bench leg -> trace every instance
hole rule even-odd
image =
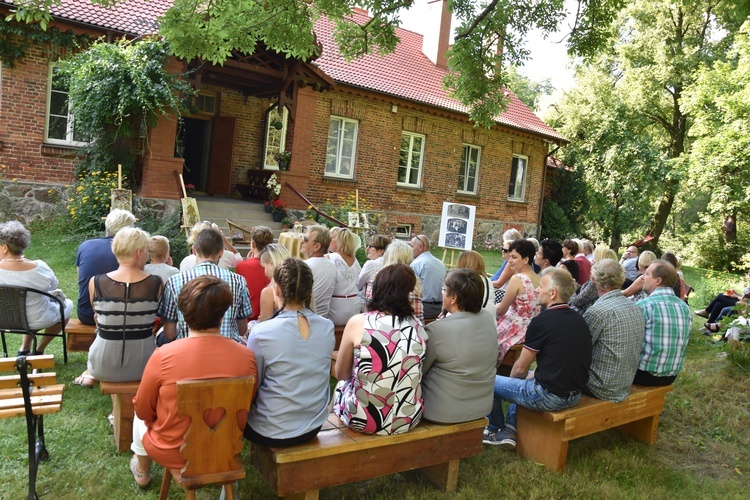
[[[448,462],[418,469],[416,470],[433,484],[446,492],[453,492],[457,489],[459,460],[452,460]]]
[[[652,445],[656,443],[658,431],[659,414],[616,427],[621,431],[639,440]]]
[[[311,490],[309,491],[281,497],[285,500],[317,500],[319,497],[319,490]]]
[[[550,422],[542,418],[535,412],[518,406],[517,433],[517,453],[529,459],[542,464],[553,471],[562,472],[565,467],[569,442],[563,440],[564,422]]]
[[[132,440],[132,432],[134,412],[134,407],[132,401],[135,394],[112,394],[113,411],[114,423],[113,421],[114,438],[118,453],[123,453],[129,451]]]

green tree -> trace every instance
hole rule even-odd
[[[545,79],[540,82],[533,81],[519,72],[517,66],[512,66],[507,69],[508,81],[508,88],[525,104],[530,108],[538,112],[540,100],[543,96],[548,96],[552,94],[554,90],[554,86],[549,78]]]
[[[688,188],[710,194],[706,212],[711,215],[712,225],[721,227],[722,240],[726,255],[722,260],[726,263],[738,262],[745,251],[738,243],[739,215],[750,210],[750,109],[750,40],[748,34],[750,22],[746,22],[737,35],[727,61],[720,61],[711,67],[704,65],[696,74],[695,83],[685,90],[685,108],[695,119],[690,135],[694,138],[692,154],[688,163]]]
[[[317,0],[313,2],[290,0],[177,0],[161,20],[159,31],[167,40],[173,54],[187,60],[198,58],[220,65],[236,51],[251,55],[259,43],[276,52],[305,60],[320,53],[313,31],[314,22],[323,15],[335,22],[334,36],[342,54],[351,59],[372,52],[387,53],[393,51],[398,41],[395,32],[401,10],[411,7],[415,0]],[[454,43],[448,55],[450,72],[445,81],[455,97],[470,108],[470,118],[478,124],[490,127],[508,100],[502,90],[508,83],[507,73],[500,68],[523,63],[528,57],[524,39],[531,30],[538,29],[544,34],[556,32],[565,18],[564,0],[540,0],[532,2],[516,0],[490,0],[479,4],[474,0],[448,0],[449,7],[459,21]],[[624,4],[624,0],[579,0],[576,21],[567,38],[568,48],[572,54],[590,58],[608,39],[610,24]],[[50,6],[59,4],[60,0],[16,0],[14,15],[15,19],[30,22],[39,21],[44,28],[50,19]],[[349,16],[355,5],[367,9],[373,19],[362,25],[356,25]],[[95,4],[111,6],[118,0],[90,0]]]
[[[654,195],[659,192],[662,178],[666,170],[658,148],[642,115],[629,107],[623,95],[623,87],[610,72],[607,63],[599,67],[592,65],[581,69],[577,75],[577,86],[566,94],[554,111],[552,122],[563,134],[572,140],[571,145],[561,151],[561,158],[565,164],[581,171],[588,197],[585,232],[594,239],[608,241],[611,248],[620,248],[622,237],[630,233],[638,234],[650,214]]]
[[[684,155],[690,153],[690,143],[687,136],[691,118],[684,105],[683,96],[686,88],[694,82],[697,70],[703,65],[711,66],[715,60],[723,58],[736,30],[738,21],[749,7],[747,2],[732,2],[721,0],[638,0],[630,3],[622,12],[617,27],[617,39],[613,49],[613,73],[619,77],[619,85],[628,92],[627,101],[631,107],[660,129],[660,136],[654,136],[666,153],[670,170],[663,178],[663,190],[647,232],[655,237],[651,245],[656,246],[671,212],[684,170]]]

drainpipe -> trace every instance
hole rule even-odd
[[[544,204],[544,200],[546,183],[547,163],[547,159],[558,151],[562,146],[558,144],[555,148],[546,155],[543,160],[543,176],[541,189],[538,220],[537,227],[537,231],[536,238],[540,240],[541,228],[541,223]]]

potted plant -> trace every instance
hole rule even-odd
[[[289,219],[290,218],[286,216],[281,220],[282,228],[283,229],[290,229],[291,227],[291,220]]]
[[[287,170],[289,162],[291,158],[291,152],[284,150],[273,154],[274,159],[278,162],[279,170]]]
[[[276,174],[272,174],[268,180],[266,185],[268,189],[269,197],[269,201],[272,202],[277,199],[279,195],[281,190],[281,186],[279,182]],[[270,213],[272,208],[268,202],[266,202],[266,212]]]
[[[286,216],[286,209],[285,205],[281,199],[277,199],[270,202],[272,207],[272,214],[274,222],[281,222]]]

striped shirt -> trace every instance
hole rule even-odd
[[[166,284],[162,300],[159,307],[159,315],[164,321],[177,323],[177,339],[187,337],[189,329],[182,314],[178,309],[177,300],[182,287],[191,280],[202,275],[213,275],[225,281],[230,287],[234,299],[232,304],[225,313],[219,332],[224,336],[239,341],[239,332],[237,324],[237,320],[248,318],[252,313],[252,309],[245,279],[233,272],[221,268],[211,261],[205,261],[193,268],[171,277]]]
[[[639,301],[637,305],[642,308],[645,321],[645,336],[639,365],[639,369],[658,377],[676,376],[682,368],[689,339],[692,325],[692,314],[688,306],[676,296],[670,287],[658,287],[646,298]]]

